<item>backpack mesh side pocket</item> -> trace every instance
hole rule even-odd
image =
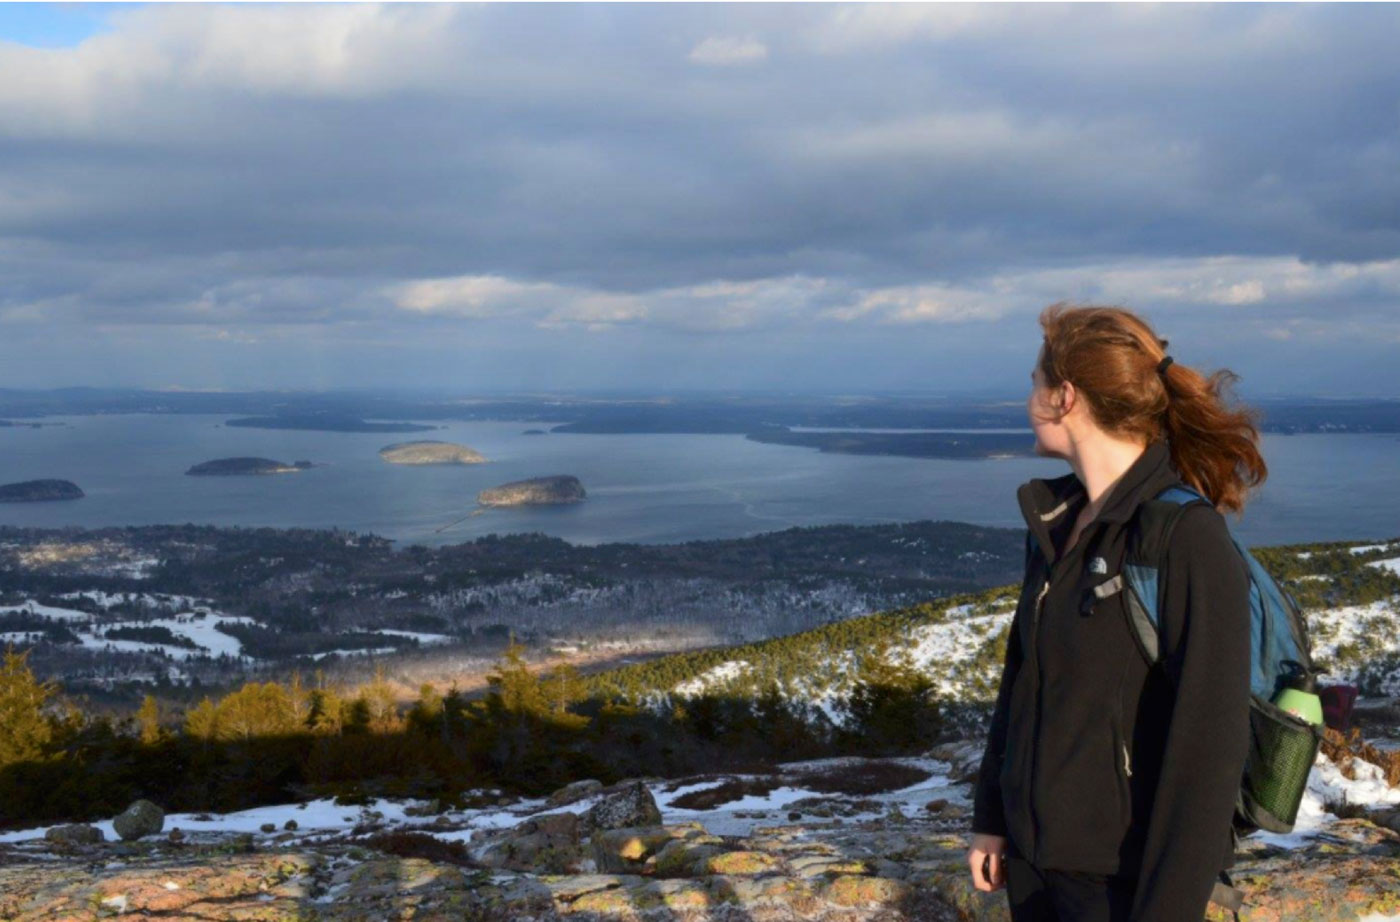
[[[1274,832],[1286,833],[1292,831],[1309,776],[1322,740],[1322,729],[1296,717],[1257,695],[1250,695],[1250,744],[1241,794],[1244,818],[1258,828]]]

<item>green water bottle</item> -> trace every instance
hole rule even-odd
[[[1297,673],[1286,681],[1282,690],[1276,695],[1274,702],[1280,709],[1314,725],[1320,725],[1325,721],[1320,698],[1317,693],[1316,684],[1312,676],[1306,673]]]
[[[1276,707],[1308,725],[1286,723],[1276,717],[1265,717],[1251,712],[1253,742],[1247,773],[1247,785],[1256,811],[1264,811],[1258,824],[1273,831],[1287,832],[1292,829],[1322,737],[1320,728],[1325,718],[1313,678],[1301,671],[1288,677],[1272,702]]]

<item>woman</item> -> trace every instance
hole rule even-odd
[[[1039,316],[1045,337],[1034,368],[1027,406],[1039,455],[1067,460],[1073,472],[1051,479],[1033,478],[1017,490],[1028,528],[1027,571],[1007,645],[1004,669],[976,789],[969,863],[976,888],[987,892],[1007,888],[1013,922],[1087,921],[1201,922],[1220,873],[1232,865],[1236,841],[1232,814],[1248,750],[1250,609],[1247,565],[1232,544],[1222,512],[1242,512],[1246,491],[1266,478],[1253,411],[1226,407],[1221,394],[1232,373],[1221,369],[1208,378],[1166,356],[1162,341],[1144,320],[1124,308],[1053,305]],[[1169,486],[1183,482],[1212,501],[1185,506],[1167,544],[1161,575],[1162,664],[1150,670],[1130,632],[1120,592],[1100,598],[1091,590],[1116,575],[1137,508]]]

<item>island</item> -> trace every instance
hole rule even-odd
[[[33,502],[71,500],[82,498],[86,495],[77,485],[70,481],[59,479],[37,479],[0,485],[0,502]]]
[[[484,506],[505,506],[572,503],[580,501],[586,497],[585,489],[577,477],[570,475],[553,475],[511,482],[480,491],[478,495],[478,502]]]
[[[528,429],[522,432],[523,435],[545,435],[545,430],[534,428]]]
[[[256,457],[232,457],[203,462],[190,467],[185,473],[192,476],[220,476],[277,474],[298,472],[312,466],[310,461],[298,461],[290,465],[275,460]]]
[[[380,458],[389,463],[411,465],[453,464],[473,464],[484,463],[487,459],[478,452],[468,446],[437,440],[415,441],[394,443],[379,449]]]
[[[304,413],[269,416],[245,417],[226,420],[225,426],[275,429],[350,432],[417,432],[435,430],[437,426],[403,422],[368,422],[358,417],[323,413]]]

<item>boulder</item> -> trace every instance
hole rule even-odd
[[[534,816],[513,827],[479,853],[481,862],[491,867],[547,873],[568,873],[578,871],[583,856],[579,834],[579,818],[575,813],[563,812]]]
[[[596,779],[583,779],[569,784],[553,792],[546,800],[546,807],[557,807],[578,801],[595,793],[603,788],[602,782]]]
[[[114,831],[124,840],[135,840],[147,835],[153,835],[161,832],[164,821],[164,812],[160,807],[148,800],[140,799],[131,804],[124,812],[113,818]]]
[[[591,834],[594,830],[644,826],[661,826],[664,819],[647,786],[642,781],[634,781],[601,800],[581,816],[581,834]]]
[[[103,842],[105,837],[101,829],[91,825],[78,823],[51,827],[45,832],[45,839],[51,842],[69,845],[80,845],[95,844]]]
[[[974,739],[949,742],[936,745],[928,753],[929,757],[950,763],[949,780],[956,783],[976,780],[979,773],[981,761],[985,751],[985,739]]]
[[[592,854],[598,871],[608,873],[642,873],[649,859],[674,839],[675,835],[668,827],[658,826],[628,827],[599,830],[591,837]]]

